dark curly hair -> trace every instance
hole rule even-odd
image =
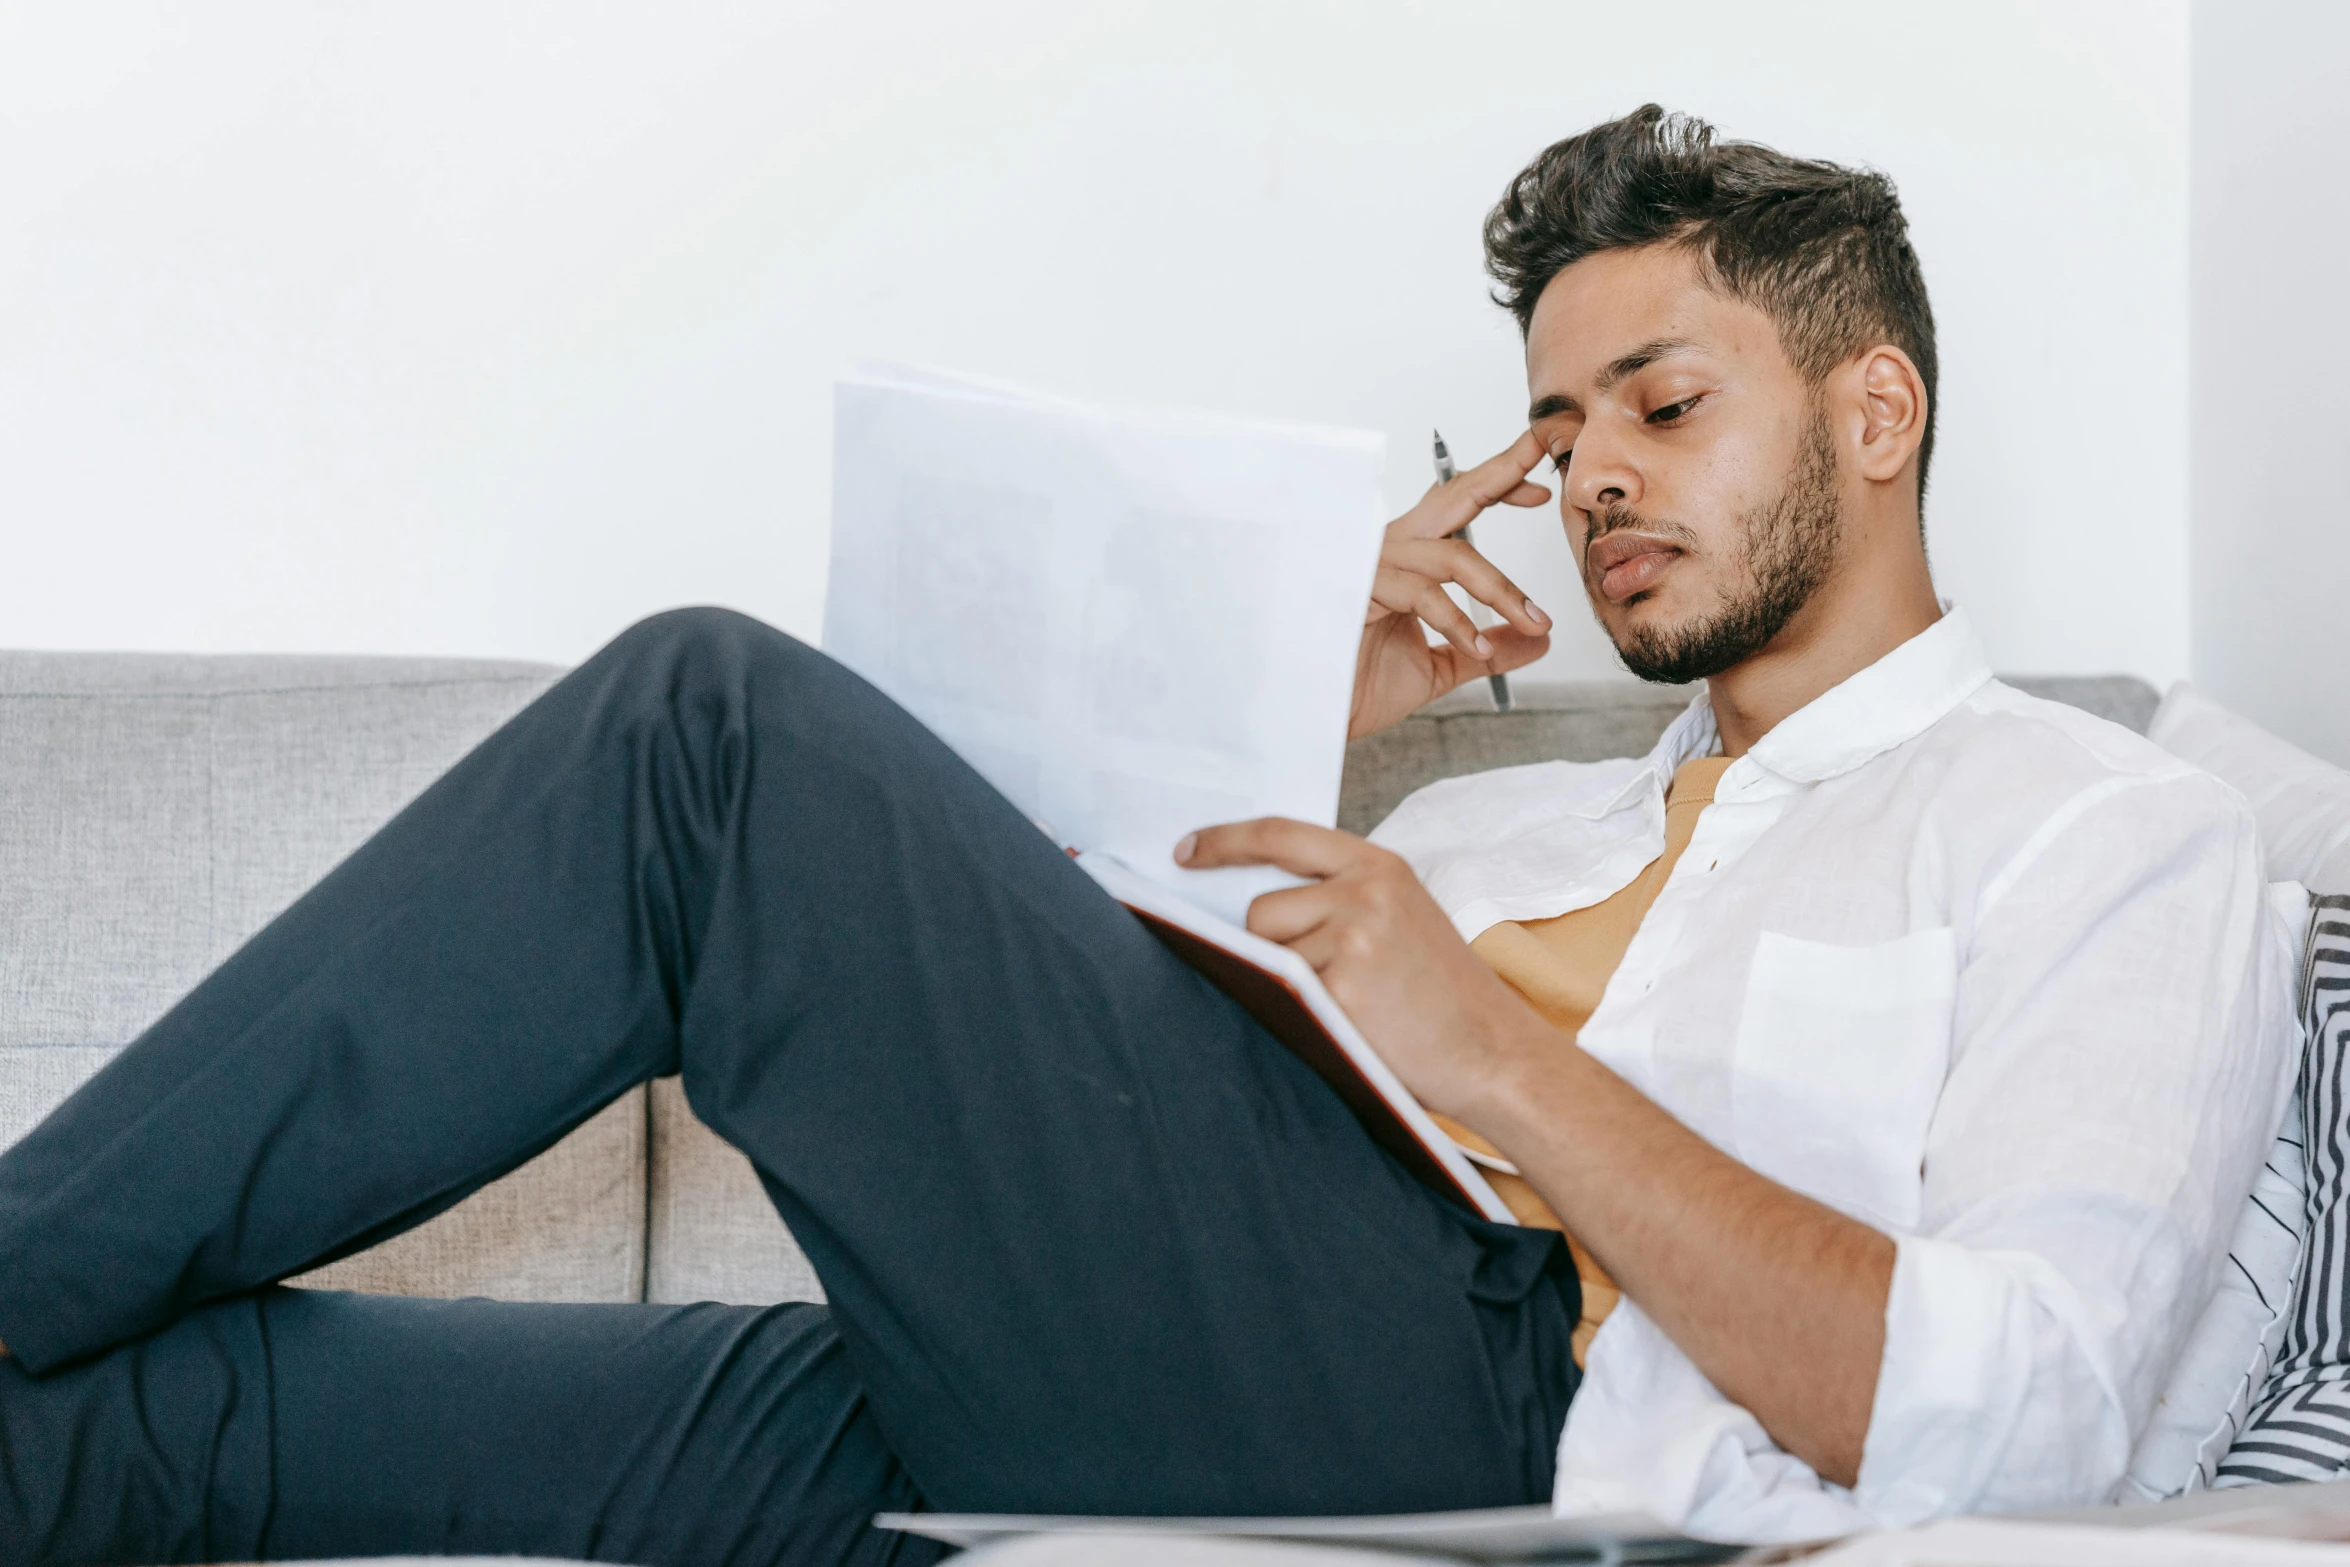
[[[1769,315],[1792,365],[1813,385],[1854,354],[1880,342],[1897,346],[1916,364],[1927,393],[1927,421],[1919,449],[1920,497],[1932,451],[1938,400],[1934,325],[1924,279],[1892,181],[1880,172],[1791,157],[1754,142],[1720,140],[1707,122],[1651,104],[1548,147],[1513,179],[1483,227],[1487,267],[1500,286],[1495,296],[1527,332],[1543,288],[1564,268],[1595,253],[1661,244],[1682,246],[1699,257],[1715,287]]]

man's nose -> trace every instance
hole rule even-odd
[[[1561,493],[1569,506],[1586,513],[1595,513],[1616,505],[1638,505],[1641,493],[1641,477],[1621,445],[1604,432],[1585,425],[1570,455]]]

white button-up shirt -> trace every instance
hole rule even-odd
[[[2229,1234],[2283,1113],[2293,1057],[2289,1008],[2251,814],[2233,791],[2118,726],[1999,684],[1963,614],[1956,612],[1780,723],[1730,767],[1579,1038],[1580,1045],[1702,1136],[1761,1173],[1888,1233],[1898,1243],[1879,1379],[1857,1487],[1833,1486],[1778,1447],[1627,1298],[1599,1331],[1561,1439],[1556,1496],[1561,1511],[1640,1509],[1721,1539],[1796,1539],[1959,1512],[2092,1503],[2113,1495],[2187,1332],[2213,1293]],[[1666,785],[1679,763],[1719,749],[1711,706],[1700,696],[1644,760],[1529,765],[1447,780],[1413,794],[1372,836],[1408,860],[1467,940],[1499,921],[1547,919],[1613,895],[1662,852]]]

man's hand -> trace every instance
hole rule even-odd
[[[1387,527],[1359,651],[1349,738],[1359,737],[1397,722],[1420,706],[1479,676],[1506,672],[1531,662],[1548,650],[1550,621],[1512,582],[1466,542],[1452,537],[1495,503],[1531,508],[1548,502],[1552,492],[1525,477],[1545,453],[1529,430],[1506,451],[1444,483],[1432,486],[1415,507]],[[1501,615],[1504,623],[1481,631],[1443,589],[1456,582],[1474,599]],[[1423,623],[1445,637],[1444,643],[1431,646],[1422,632]]]
[[[1317,882],[1260,896],[1249,909],[1248,928],[1303,955],[1380,1055],[1427,1108],[1452,1116],[1495,1144],[1621,1287],[1728,1397],[1752,1412],[1776,1441],[1833,1483],[1855,1485],[1862,1461],[1883,1347],[1895,1248],[1889,1237],[1753,1171],[1702,1139],[1540,1016],[1473,954],[1401,858],[1350,835],[1289,820],[1263,819],[1203,829],[1178,844],[1175,859],[1191,868],[1270,863]]]
[[[1367,1040],[1424,1105],[1444,1114],[1481,1099],[1512,1050],[1566,1041],[1473,954],[1401,857],[1350,834],[1280,817],[1205,828],[1177,847],[1176,859],[1191,868],[1268,863],[1318,880],[1259,896],[1248,909],[1247,928],[1304,956]]]

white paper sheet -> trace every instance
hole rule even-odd
[[[1173,843],[1198,826],[1271,814],[1334,823],[1356,649],[1380,541],[1383,440],[1377,434],[1166,413],[1114,412],[927,371],[867,369],[836,387],[834,521],[824,646],[937,732],[1020,809],[1068,844],[1111,856],[1236,923],[1256,893],[1290,879],[1255,871],[1185,872],[1171,861]]]

